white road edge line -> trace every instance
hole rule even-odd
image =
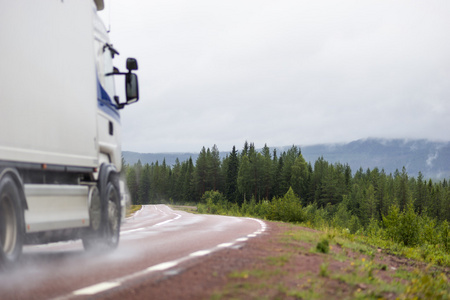
[[[121,285],[121,283],[117,282],[111,282],[107,281],[109,282],[105,282],[90,286],[90,287],[83,288],[73,292],[74,295],[92,295],[111,289]]]
[[[196,257],[204,256],[224,248],[233,246],[235,243],[222,243],[210,249],[202,250],[194,252],[186,256],[176,260],[161,263],[122,277],[89,286],[75,291],[71,293],[61,297],[53,298],[56,299],[70,299],[74,296],[87,295],[94,295],[120,286],[127,281],[140,276],[150,273],[160,271],[164,271],[174,267],[183,262]],[[251,218],[246,218],[248,219],[256,221],[261,224],[261,229],[254,232],[261,232],[265,231],[267,226],[263,221],[257,219]],[[247,236],[246,237],[236,239],[235,241],[240,242],[244,242],[248,240]],[[179,216],[178,218],[182,216],[177,214]]]
[[[171,268],[179,264],[177,263],[179,262],[173,261],[169,262],[167,262],[161,263],[157,265],[155,265],[146,269],[146,272],[150,273],[151,272],[159,271],[163,271]]]
[[[191,257],[198,257],[207,255],[213,252],[212,250],[203,250],[195,252],[194,252],[188,255]]]
[[[244,242],[248,240],[248,238],[247,237],[244,237],[236,239],[237,242]]]
[[[230,247],[234,245],[234,243],[223,243],[216,246],[219,248],[225,248]]]
[[[148,229],[152,227],[157,227],[171,222],[175,220],[177,220],[182,217],[180,214],[174,213],[176,216],[175,218],[164,221],[153,225],[139,228],[135,229],[125,230],[127,231],[121,231],[120,233],[121,235],[125,235],[131,233],[139,231],[142,231]]]

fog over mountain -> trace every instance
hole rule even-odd
[[[331,163],[339,162],[343,164],[348,164],[354,173],[361,167],[364,171],[368,168],[372,169],[376,167],[380,169],[384,169],[387,174],[394,173],[397,168],[400,172],[404,166],[410,176],[417,177],[419,171],[421,171],[425,178],[439,179],[450,178],[450,142],[439,142],[427,140],[377,139],[368,138],[342,144],[324,144],[305,146],[298,145],[305,159],[313,164],[321,155],[327,161]],[[165,158],[166,165],[173,165],[178,157],[180,162],[187,160],[191,157],[194,163],[201,149],[200,148],[198,153],[140,153],[123,151],[123,156],[127,164],[135,164],[140,160],[142,164],[151,164],[157,161],[161,164]],[[271,147],[272,152],[275,147],[279,154],[293,146]],[[230,153],[231,149],[228,151],[223,151],[219,153],[222,158]],[[236,145],[238,151],[243,145]]]

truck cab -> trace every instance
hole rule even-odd
[[[68,240],[82,239],[85,249],[112,249],[117,247],[125,197],[120,177],[121,165],[121,133],[120,110],[139,100],[137,75],[132,72],[138,69],[136,58],[127,58],[125,73],[113,66],[114,57],[119,54],[109,39],[108,33],[97,12],[104,7],[103,0],[28,1],[0,1],[0,4],[0,94],[0,267],[13,264],[20,256],[23,244],[37,244]],[[125,96],[119,97],[114,89],[115,77],[125,82]]]

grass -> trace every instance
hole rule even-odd
[[[282,256],[267,257],[266,259],[268,263],[269,264],[275,266],[283,266],[287,263],[288,263],[290,259],[290,255],[280,255]]]
[[[139,211],[142,207],[142,205],[131,205],[127,210],[126,217],[129,217],[137,211]]]
[[[173,210],[177,210],[184,211],[190,213],[197,213],[197,206],[193,205],[169,205]]]

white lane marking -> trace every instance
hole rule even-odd
[[[92,295],[111,289],[121,285],[121,283],[117,282],[104,282],[81,289],[78,290],[73,292],[74,295]]]
[[[152,226],[154,226],[155,227],[163,225],[171,222],[175,220],[171,219],[169,220],[168,220],[158,223]]]
[[[194,252],[190,254],[189,255],[189,256],[194,257],[198,257],[207,255],[213,252],[211,251],[213,250],[202,250],[200,251]]]
[[[120,234],[122,235],[144,230],[149,229],[152,227],[157,227],[171,222],[179,219],[183,216],[182,215],[175,213],[174,213],[176,215],[174,218],[149,226],[133,229],[123,231],[122,230]],[[163,213],[166,215],[168,214]]]
[[[238,242],[244,242],[248,240],[248,238],[244,237],[243,238],[239,238],[235,240]]]
[[[234,243],[223,243],[216,246],[219,248],[225,248],[230,247],[234,245]]]
[[[161,222],[154,225],[153,226],[155,227],[163,225],[169,223],[178,219],[181,218],[181,215],[180,215],[176,213],[173,213],[177,216],[175,218]]]
[[[143,228],[132,229],[130,230],[122,231],[120,232],[121,236],[123,234],[127,234],[139,231],[142,231],[146,229],[144,226]]]
[[[129,220],[133,219],[143,211],[144,207],[143,204],[140,209],[134,213],[129,217],[125,218],[125,220]]]
[[[166,262],[155,265],[146,269],[146,273],[147,272],[161,271],[169,269],[177,265],[179,263],[175,261],[169,261],[171,262]]]

